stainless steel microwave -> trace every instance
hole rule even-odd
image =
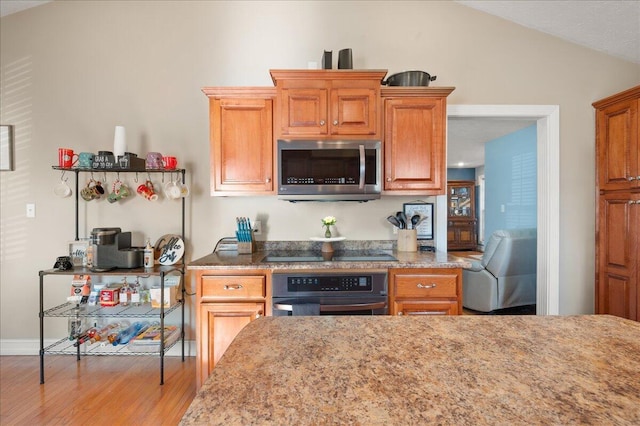
[[[277,140],[278,185],[278,198],[293,201],[366,201],[380,198],[382,173],[381,141],[375,140],[325,141],[321,140]]]

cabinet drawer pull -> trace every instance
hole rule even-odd
[[[627,179],[629,180],[627,181],[632,181],[638,178],[631,176],[630,175]]]
[[[320,120],[320,123],[318,123],[322,126],[326,125],[325,124],[325,120]]]
[[[418,283],[417,286],[419,288],[426,288],[424,289],[436,288],[437,286],[437,284],[433,283],[431,284],[423,285],[420,283]]]
[[[226,290],[239,290],[243,288],[244,287],[240,284],[234,284],[230,285],[225,285],[224,288]]]
[[[334,126],[337,126],[338,124],[338,120],[334,120],[333,123]]]

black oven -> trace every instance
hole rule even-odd
[[[387,272],[344,272],[328,272],[274,273],[272,277],[272,284],[273,316],[326,315],[384,315],[388,314],[387,295]]]

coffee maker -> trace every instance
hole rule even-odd
[[[102,272],[118,268],[127,269],[142,267],[144,262],[144,248],[140,247],[131,247],[131,232],[122,232],[120,228],[93,228],[91,235],[91,242],[94,246],[93,261],[93,266],[92,270]]]

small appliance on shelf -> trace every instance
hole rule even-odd
[[[93,256],[93,271],[102,272],[118,268],[127,269],[142,267],[144,263],[144,247],[131,247],[131,232],[122,232],[120,228],[93,228],[91,235],[91,242],[95,244]]]

